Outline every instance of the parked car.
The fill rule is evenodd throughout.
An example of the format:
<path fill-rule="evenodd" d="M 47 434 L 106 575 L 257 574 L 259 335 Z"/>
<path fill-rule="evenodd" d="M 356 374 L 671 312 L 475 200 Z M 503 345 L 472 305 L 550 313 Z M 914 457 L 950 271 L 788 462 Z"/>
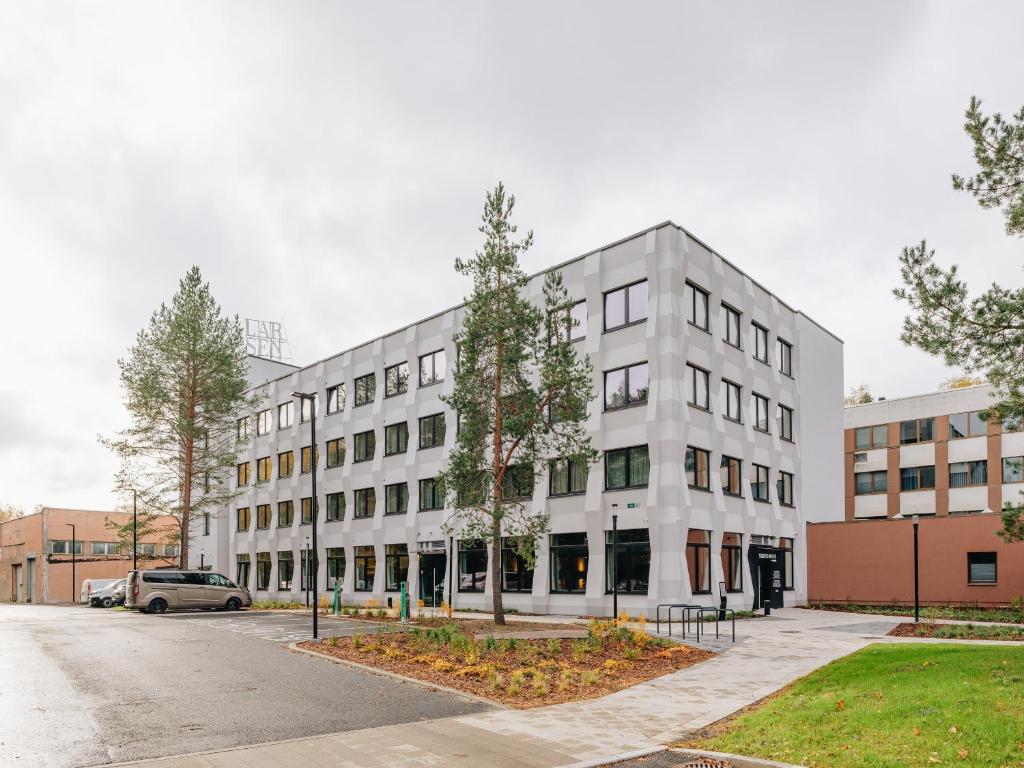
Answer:
<path fill-rule="evenodd" d="M 97 591 L 119 580 L 120 579 L 83 579 L 80 594 L 80 604 L 90 604 L 90 596 L 93 591 Z"/>
<path fill-rule="evenodd" d="M 252 606 L 252 599 L 248 589 L 237 585 L 219 573 L 189 570 L 166 569 L 132 570 L 127 579 L 125 607 L 143 612 L 162 613 L 168 610 L 195 608 L 210 608 L 236 610 Z"/>
<path fill-rule="evenodd" d="M 89 595 L 89 602 L 90 606 L 107 608 L 117 605 L 123 604 L 125 599 L 125 588 L 127 579 L 120 579 L 98 589 L 93 589 Z"/>

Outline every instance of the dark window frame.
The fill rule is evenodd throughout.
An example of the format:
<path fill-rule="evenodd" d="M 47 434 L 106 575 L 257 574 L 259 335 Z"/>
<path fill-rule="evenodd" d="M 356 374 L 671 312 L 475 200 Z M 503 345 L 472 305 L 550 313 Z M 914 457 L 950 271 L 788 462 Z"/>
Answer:
<path fill-rule="evenodd" d="M 420 388 L 436 385 L 444 381 L 447 375 L 447 362 L 445 349 L 441 348 L 424 354 L 418 357 L 418 379 Z M 430 362 L 430 366 L 432 373 L 428 379 L 424 379 L 423 375 L 424 369 L 424 361 L 429 358 Z M 437 370 L 437 355 L 440 354 L 444 356 L 443 371 L 439 377 Z"/>
<path fill-rule="evenodd" d="M 277 453 L 278 465 L 278 478 L 283 479 L 291 477 L 294 472 L 295 459 L 293 450 L 290 450 Z"/>
<path fill-rule="evenodd" d="M 756 392 L 752 392 L 752 428 L 756 431 L 766 434 L 771 434 L 770 429 L 770 419 L 769 415 L 770 402 L 769 398 Z M 763 404 L 763 426 L 762 428 L 761 409 Z"/>
<path fill-rule="evenodd" d="M 264 484 L 272 481 L 272 456 L 266 456 L 257 458 L 256 463 L 256 485 Z"/>
<path fill-rule="evenodd" d="M 445 507 L 445 496 L 443 487 L 443 483 L 439 482 L 437 477 L 423 478 L 418 481 L 418 511 L 428 511 L 443 510 Z M 425 500 L 429 498 L 432 502 L 429 506 L 425 504 Z"/>
<path fill-rule="evenodd" d="M 375 458 L 376 446 L 375 430 L 372 429 L 353 434 L 353 464 L 371 461 Z"/>
<path fill-rule="evenodd" d="M 344 465 L 346 453 L 345 437 L 338 437 L 327 441 L 325 447 L 326 451 L 325 466 L 326 469 L 341 467 Z M 332 463 L 332 454 L 334 459 Z"/>
<path fill-rule="evenodd" d="M 605 451 L 604 491 L 609 491 L 648 487 L 650 471 L 650 453 L 648 444 L 637 445 L 613 449 Z M 625 485 L 608 486 L 608 457 L 619 453 L 625 453 Z M 642 449 L 647 452 L 647 479 L 641 483 L 632 482 L 633 452 Z"/>
<path fill-rule="evenodd" d="M 406 453 L 408 449 L 408 442 L 409 432 L 407 420 L 386 425 L 384 429 L 384 456 L 400 455 Z M 392 450 L 392 442 L 398 443 L 401 447 Z M 398 435 L 393 442 L 391 438 L 393 435 Z"/>
<path fill-rule="evenodd" d="M 555 459 L 549 460 L 548 471 L 548 496 L 556 498 L 560 497 L 582 495 L 586 493 L 586 488 L 589 477 L 589 464 L 586 462 L 574 461 L 567 458 L 565 459 Z M 564 463 L 566 475 L 566 486 L 568 490 L 564 492 L 556 492 L 554 488 L 555 476 L 554 471 L 557 464 Z M 574 491 L 574 469 L 578 470 L 578 466 L 581 462 L 585 468 L 583 487 Z"/>
<path fill-rule="evenodd" d="M 900 467 L 900 492 L 909 492 L 921 490 L 935 490 L 935 465 L 921 465 L 912 467 Z M 931 480 L 930 484 L 925 484 L 926 471 L 931 469 Z M 913 477 L 913 487 L 907 487 L 907 483 L 908 477 Z"/>
<path fill-rule="evenodd" d="M 967 585 L 992 586 L 998 584 L 998 553 L 995 551 L 977 551 L 973 552 L 967 552 Z M 975 579 L 972 566 L 978 565 L 986 566 L 991 564 L 992 570 L 992 579 Z M 979 557 L 988 560 L 990 555 L 991 562 L 975 562 Z"/>
<path fill-rule="evenodd" d="M 387 484 L 384 486 L 385 496 L 385 507 L 384 516 L 406 514 L 408 510 L 409 495 L 408 482 L 403 482 Z M 398 494 L 394 505 L 392 503 L 394 494 Z"/>
<path fill-rule="evenodd" d="M 736 533 L 731 534 L 738 537 L 740 544 L 725 544 L 725 537 L 733 532 L 725 532 L 720 550 L 720 558 L 723 570 L 723 577 L 727 593 L 743 593 L 743 579 L 742 534 Z M 730 586 L 737 583 L 739 586 Z"/>
<path fill-rule="evenodd" d="M 408 392 L 409 369 L 408 361 L 403 361 L 384 368 L 385 387 L 384 396 L 385 399 L 399 396 Z M 396 371 L 395 380 L 396 387 L 392 388 L 392 378 L 390 374 Z M 400 376 L 402 366 L 405 366 L 405 376 L 403 381 Z"/>
<path fill-rule="evenodd" d="M 793 423 L 794 409 L 781 403 L 777 403 L 778 414 L 777 415 L 777 425 L 780 439 L 791 443 L 795 442 L 793 435 Z"/>
<path fill-rule="evenodd" d="M 294 522 L 294 504 L 293 500 L 283 500 L 278 501 L 277 524 L 277 528 L 287 528 L 292 526 Z M 283 522 L 286 518 L 287 522 Z"/>
<path fill-rule="evenodd" d="M 742 339 L 742 319 L 743 313 L 727 303 L 722 302 L 721 306 L 723 310 L 724 318 L 724 330 L 723 339 L 725 343 L 734 348 L 739 350 L 743 350 Z M 730 329 L 734 329 L 736 338 L 734 341 L 730 339 Z M 735 323 L 730 322 L 735 317 Z"/>
<path fill-rule="evenodd" d="M 353 407 L 359 407 L 371 404 L 376 400 L 376 379 L 375 372 L 370 372 L 354 379 L 354 403 Z"/>
<path fill-rule="evenodd" d="M 740 498 L 743 498 L 743 477 L 742 468 L 743 460 L 739 458 L 723 454 L 719 465 L 720 475 L 720 481 L 722 476 L 722 470 L 726 469 L 726 477 L 730 479 L 722 483 L 722 491 L 724 495 Z M 732 468 L 735 468 L 735 478 L 737 491 L 731 490 L 732 485 L 731 480 L 733 476 Z"/>
<path fill-rule="evenodd" d="M 724 397 L 723 410 L 723 418 L 738 424 L 743 424 L 742 394 L 743 390 L 742 386 L 728 379 L 723 378 L 721 381 L 721 392 Z M 735 402 L 736 412 L 736 416 L 730 415 L 731 406 Z M 731 393 L 735 393 L 735 398 L 730 397 Z"/>
<path fill-rule="evenodd" d="M 612 571 L 613 549 L 617 549 L 618 557 L 615 564 L 615 579 L 618 583 L 618 594 L 645 595 L 649 594 L 650 580 L 651 550 L 649 528 L 636 528 L 634 529 L 618 529 L 617 534 L 618 541 L 616 546 L 613 539 L 614 531 L 605 531 L 605 594 L 613 594 Z M 647 579 L 635 579 L 643 584 L 642 589 L 638 586 L 629 586 L 631 579 L 631 571 L 640 569 L 632 568 L 629 559 L 639 557 L 642 561 L 646 554 Z M 639 532 L 645 534 L 644 538 L 635 535 Z M 628 585 L 623 586 L 624 579 Z"/>
<path fill-rule="evenodd" d="M 751 321 L 751 325 L 754 338 L 754 343 L 752 351 L 752 355 L 754 359 L 767 365 L 770 365 L 769 345 L 770 343 L 770 333 L 768 328 L 755 321 Z M 758 350 L 761 345 L 762 334 L 764 341 L 764 357 L 758 356 Z"/>
<path fill-rule="evenodd" d="M 489 546 L 481 540 L 464 540 L 460 539 L 457 543 L 458 581 L 457 592 L 462 593 L 480 593 L 484 592 L 489 570 Z M 481 557 L 482 553 L 483 562 L 481 570 L 467 570 L 471 560 L 476 564 L 475 560 Z M 464 577 L 470 575 L 470 586 L 465 586 Z"/>
<path fill-rule="evenodd" d="M 691 594 L 696 595 L 712 594 L 711 569 L 711 555 L 710 532 L 703 531 L 708 534 L 708 541 L 700 542 L 689 542 L 689 531 L 685 547 L 684 559 L 691 588 Z M 695 589 L 691 575 L 691 567 L 690 554 L 692 550 L 694 559 L 692 570 L 695 574 L 703 563 L 708 586 L 707 589 Z"/>
<path fill-rule="evenodd" d="M 376 548 L 372 545 L 357 545 L 354 549 L 353 563 L 354 567 L 354 579 L 353 592 L 372 592 L 375 580 L 376 570 Z M 362 569 L 364 586 L 360 587 L 359 582 L 360 566 Z"/>
<path fill-rule="evenodd" d="M 273 517 L 273 512 L 270 504 L 261 504 L 256 506 L 256 530 L 270 530 Z M 261 526 L 261 518 L 266 521 Z"/>
<path fill-rule="evenodd" d="M 376 506 L 375 486 L 354 489 L 353 519 L 371 519 L 375 518 Z M 361 508 L 363 508 L 363 512 L 359 513 Z"/>
<path fill-rule="evenodd" d="M 934 417 L 921 417 L 923 418 L 907 419 L 899 422 L 899 445 L 909 445 L 935 442 Z M 905 439 L 904 434 L 906 425 L 913 425 L 914 431 L 914 435 L 913 439 Z M 928 423 L 930 436 L 926 439 L 921 437 L 923 423 Z"/>
<path fill-rule="evenodd" d="M 346 514 L 346 504 L 344 490 L 326 494 L 326 514 L 325 518 L 326 522 L 333 522 L 344 521 Z"/>
<path fill-rule="evenodd" d="M 786 340 L 777 336 L 776 341 L 777 367 L 780 373 L 789 378 L 794 378 L 792 368 L 792 358 L 794 345 Z"/>
<path fill-rule="evenodd" d="M 690 391 L 687 401 L 689 405 L 706 412 L 711 413 L 711 397 L 710 392 L 711 372 L 701 367 L 687 361 L 687 377 L 689 385 Z M 703 405 L 697 402 L 697 374 L 703 374 L 704 386 L 704 396 L 705 402 Z"/>
<path fill-rule="evenodd" d="M 795 495 L 795 474 L 790 472 L 779 470 L 776 487 L 778 499 L 780 506 L 790 507 L 791 508 L 795 506 L 794 493 Z M 787 488 L 786 480 L 788 479 L 788 495 L 784 492 Z"/>
<path fill-rule="evenodd" d="M 252 523 L 251 507 L 245 506 L 247 507 L 238 507 L 236 510 L 236 532 L 246 532 L 250 530 Z"/>
<path fill-rule="evenodd" d="M 418 418 L 418 442 L 419 450 L 426 450 L 438 447 L 443 447 L 446 435 L 446 422 L 444 412 L 440 412 Z M 430 435 L 432 442 L 428 443 L 424 441 L 425 435 L 424 424 L 429 422 L 431 424 Z M 438 439 L 438 424 L 441 424 L 440 435 L 440 439 Z"/>
<path fill-rule="evenodd" d="M 981 459 L 961 462 L 952 462 L 948 464 L 949 480 L 949 488 L 979 487 L 987 485 L 989 481 L 988 464 L 988 459 Z M 967 469 L 966 475 L 972 482 L 954 484 L 954 475 L 953 466 L 966 465 Z M 980 465 L 984 467 L 984 478 L 979 480 L 973 481 L 976 476 L 976 467 Z"/>
<path fill-rule="evenodd" d="M 572 532 L 568 533 L 549 534 L 549 594 L 585 594 L 587 584 L 589 580 L 589 541 L 586 533 Z M 555 585 L 557 576 L 556 557 L 583 558 L 584 563 L 582 588 L 568 589 L 557 589 Z M 582 535 L 582 543 L 556 543 L 556 539 L 565 539 L 570 536 L 578 537 Z M 580 572 L 577 568 L 576 573 Z"/>
<path fill-rule="evenodd" d="M 603 333 L 609 333 L 620 329 L 647 322 L 649 315 L 649 307 L 650 299 L 648 278 L 643 278 L 606 291 L 602 292 L 602 319 Z M 648 283 L 648 291 L 644 317 L 636 320 L 630 320 L 630 293 L 629 288 L 643 283 Z M 607 321 L 607 308 L 608 296 L 622 291 L 624 296 L 623 315 L 625 322 L 615 326 L 609 327 Z"/>
<path fill-rule="evenodd" d="M 854 472 L 854 496 L 862 496 L 888 493 L 888 474 L 887 470 L 872 470 L 874 471 Z M 865 491 L 858 490 L 857 480 L 858 476 L 870 476 L 870 484 L 871 490 Z M 877 481 L 879 477 L 885 478 L 884 487 L 878 488 L 878 482 Z"/>
<path fill-rule="evenodd" d="M 518 594 L 527 594 L 532 593 L 536 567 L 527 569 L 525 559 L 519 555 L 515 547 L 511 545 L 512 538 L 508 537 L 502 537 L 501 542 L 501 591 L 505 593 Z M 510 586 L 512 580 L 507 577 L 510 573 L 515 575 L 515 586 Z"/>
<path fill-rule="evenodd" d="M 689 306 L 687 308 L 687 320 L 688 324 L 709 334 L 711 333 L 710 307 L 710 292 L 701 287 L 691 280 L 684 281 L 684 303 L 686 300 L 686 290 L 690 289 L 691 292 Z M 704 323 L 702 326 L 697 320 L 697 312 L 698 298 L 703 298 Z"/>
<path fill-rule="evenodd" d="M 684 473 L 687 479 L 688 488 L 710 492 L 711 488 L 710 478 L 711 474 L 711 451 L 688 444 L 684 456 Z M 699 475 L 700 469 L 698 460 L 703 457 L 704 462 L 703 472 L 704 478 L 704 485 L 699 483 Z M 692 462 L 693 482 L 690 478 L 692 456 Z"/>
<path fill-rule="evenodd" d="M 770 469 L 768 466 L 756 463 L 751 463 L 752 469 L 750 486 L 751 490 L 751 498 L 755 501 L 763 503 L 770 503 Z M 764 494 L 760 495 L 756 489 L 763 485 L 764 490 Z M 763 469 L 763 480 L 761 479 L 762 473 Z"/>
<path fill-rule="evenodd" d="M 627 408 L 645 405 L 649 402 L 650 378 L 649 364 L 647 360 L 607 370 L 603 373 L 604 385 L 604 411 L 608 412 L 620 410 Z M 623 372 L 624 396 L 624 403 L 620 405 L 609 405 L 608 376 L 619 372 Z M 631 371 L 641 366 L 645 367 L 647 374 L 647 385 L 644 389 L 644 394 L 642 398 L 633 399 L 631 395 L 630 376 Z"/>
<path fill-rule="evenodd" d="M 327 416 L 344 411 L 346 396 L 346 388 L 344 382 L 340 383 L 327 388 L 326 392 L 327 400 Z"/>

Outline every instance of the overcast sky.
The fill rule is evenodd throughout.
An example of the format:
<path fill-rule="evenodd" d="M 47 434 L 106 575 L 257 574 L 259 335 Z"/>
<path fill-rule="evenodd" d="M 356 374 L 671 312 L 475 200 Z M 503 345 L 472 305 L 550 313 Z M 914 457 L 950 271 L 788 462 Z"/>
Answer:
<path fill-rule="evenodd" d="M 1024 4 L 1014 3 L 464 3 L 68 3 L 9 0 L 0 5 L 0 502 L 109 509 L 114 461 L 95 439 L 124 424 L 115 361 L 191 264 L 199 264 L 226 312 L 285 322 L 295 363 L 307 363 L 460 302 L 468 286 L 451 268 L 454 257 L 473 253 L 484 192 L 500 178 L 519 197 L 518 222 L 537 238 L 523 266 L 533 272 L 669 218 L 686 227 L 773 291 L 845 340 L 846 387 L 867 381 L 876 395 L 898 396 L 934 389 L 949 373 L 936 361 L 898 343 L 902 307 L 891 298 L 900 247 L 927 237 L 943 262 L 957 261 L 976 288 L 995 280 L 1020 286 L 1023 242 L 1005 238 L 1001 217 L 951 189 L 949 173 L 974 168 L 961 117 L 972 93 L 985 99 L 985 108 L 1010 113 L 1024 104 Z"/>

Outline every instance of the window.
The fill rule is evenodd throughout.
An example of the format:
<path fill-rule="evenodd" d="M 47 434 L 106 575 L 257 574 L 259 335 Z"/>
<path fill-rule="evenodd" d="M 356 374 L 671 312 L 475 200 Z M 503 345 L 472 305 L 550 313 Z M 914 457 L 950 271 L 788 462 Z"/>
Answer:
<path fill-rule="evenodd" d="M 709 294 L 704 290 L 687 281 L 684 290 L 684 303 L 689 323 L 705 331 L 709 331 L 709 323 L 708 302 Z"/>
<path fill-rule="evenodd" d="M 886 447 L 888 443 L 888 428 L 886 424 L 857 428 L 855 431 L 855 449 L 862 450 L 874 448 Z"/>
<path fill-rule="evenodd" d="M 238 487 L 248 486 L 251 478 L 251 466 L 250 462 L 244 462 L 237 465 L 236 482 Z"/>
<path fill-rule="evenodd" d="M 689 529 L 686 546 L 686 560 L 692 594 L 711 594 L 710 556 L 710 532 L 705 530 Z"/>
<path fill-rule="evenodd" d="M 407 392 L 408 388 L 408 384 L 409 370 L 407 361 L 385 368 L 385 397 L 393 397 Z"/>
<path fill-rule="evenodd" d="M 271 456 L 258 458 L 256 463 L 257 473 L 257 483 L 263 483 L 267 482 L 271 479 L 272 467 Z"/>
<path fill-rule="evenodd" d="M 754 500 L 767 502 L 769 499 L 769 471 L 768 467 L 757 464 L 752 464 L 753 476 L 750 483 L 752 496 Z"/>
<path fill-rule="evenodd" d="M 913 491 L 921 489 L 933 489 L 935 486 L 935 468 L 932 464 L 931 466 L 925 466 L 901 468 L 901 491 Z"/>
<path fill-rule="evenodd" d="M 584 593 L 586 589 L 589 555 L 587 533 L 550 534 L 550 592 L 555 593 Z"/>
<path fill-rule="evenodd" d="M 327 505 L 326 512 L 326 517 L 327 521 L 339 521 L 344 520 L 346 507 L 345 504 L 345 497 L 343 492 L 335 492 L 326 495 L 326 501 Z"/>
<path fill-rule="evenodd" d="M 313 502 L 312 497 L 305 497 L 301 499 L 301 524 L 305 525 L 307 524 L 311 524 L 313 520 Z"/>
<path fill-rule="evenodd" d="M 257 554 L 257 590 L 268 590 L 269 588 L 272 563 L 270 552 L 261 552 Z"/>
<path fill-rule="evenodd" d="M 647 317 L 648 291 L 647 281 L 645 280 L 604 293 L 604 330 L 609 331 L 635 323 L 645 321 Z"/>
<path fill-rule="evenodd" d="M 386 544 L 385 549 L 385 572 L 386 578 L 385 591 L 399 591 L 403 582 L 408 582 L 408 571 L 409 563 L 408 548 L 406 544 Z"/>
<path fill-rule="evenodd" d="M 390 484 L 385 486 L 385 515 L 400 514 L 405 514 L 408 510 L 408 487 L 407 483 L 399 483 L 395 484 Z"/>
<path fill-rule="evenodd" d="M 354 591 L 368 592 L 373 590 L 373 586 L 375 574 L 375 548 L 371 545 L 355 546 L 355 580 Z"/>
<path fill-rule="evenodd" d="M 117 555 L 119 551 L 119 545 L 114 542 L 91 542 L 91 555 Z"/>
<path fill-rule="evenodd" d="M 887 472 L 884 470 L 869 472 L 859 472 L 855 473 L 855 495 L 865 495 L 875 493 L 883 493 L 887 491 Z"/>
<path fill-rule="evenodd" d="M 278 551 L 278 591 L 291 591 L 294 569 L 294 559 L 292 551 Z"/>
<path fill-rule="evenodd" d="M 756 323 L 752 323 L 753 349 L 754 358 L 767 364 L 768 362 L 768 330 L 764 327 Z"/>
<path fill-rule="evenodd" d="M 930 418 L 913 419 L 900 422 L 900 444 L 902 445 L 929 442 L 933 440 L 934 430 L 934 418 Z"/>
<path fill-rule="evenodd" d="M 968 584 L 997 584 L 997 552 L 967 552 L 968 570 Z"/>
<path fill-rule="evenodd" d="M 735 496 L 742 496 L 742 486 L 741 467 L 742 463 L 740 459 L 723 455 L 720 466 L 720 477 L 723 493 Z"/>
<path fill-rule="evenodd" d="M 446 372 L 446 355 L 444 350 L 439 350 L 419 357 L 419 372 L 420 388 L 441 382 L 445 378 Z"/>
<path fill-rule="evenodd" d="M 236 584 L 245 588 L 249 588 L 251 561 L 249 553 L 238 553 L 236 556 Z"/>
<path fill-rule="evenodd" d="M 236 429 L 237 438 L 239 442 L 244 442 L 249 440 L 251 436 L 252 426 L 252 416 L 247 416 L 237 420 Z"/>
<path fill-rule="evenodd" d="M 635 487 L 647 487 L 649 475 L 649 453 L 647 444 L 633 447 L 605 451 L 605 486 L 606 490 Z"/>
<path fill-rule="evenodd" d="M 310 549 L 302 549 L 300 552 L 300 590 L 305 591 L 312 588 L 315 581 L 314 572 L 319 567 Z"/>
<path fill-rule="evenodd" d="M 430 416 L 426 416 L 419 419 L 419 449 L 425 449 L 443 445 L 445 437 L 445 418 L 443 413 L 439 413 Z"/>
<path fill-rule="evenodd" d="M 300 454 L 300 473 L 304 474 L 309 473 L 312 469 L 312 464 L 311 459 L 314 455 L 310 446 L 301 447 Z M 317 445 L 315 452 L 315 463 L 318 463 L 319 457 L 319 449 Z"/>
<path fill-rule="evenodd" d="M 140 543 L 137 547 L 137 553 L 140 555 L 155 556 L 156 552 L 156 545 L 152 543 Z M 76 553 L 80 553 L 80 541 Z"/>
<path fill-rule="evenodd" d="M 953 463 L 949 464 L 949 481 L 950 488 L 962 487 L 987 484 L 987 459 L 974 461 Z"/>
<path fill-rule="evenodd" d="M 376 503 L 375 498 L 375 489 L 371 487 L 369 488 L 359 489 L 355 491 L 355 503 L 354 518 L 370 518 L 374 516 Z"/>
<path fill-rule="evenodd" d="M 529 551 L 533 549 L 532 542 L 521 542 L 517 539 L 505 537 L 501 542 L 502 570 L 502 592 L 531 592 L 533 587 L 534 567 L 528 567 L 526 559 L 520 554 L 516 544 L 526 543 Z"/>
<path fill-rule="evenodd" d="M 374 459 L 375 447 L 375 433 L 372 429 L 364 432 L 358 433 L 353 436 L 354 444 L 354 453 L 353 462 L 356 463 Z"/>
<path fill-rule="evenodd" d="M 272 517 L 271 506 L 268 504 L 262 504 L 256 506 L 257 522 L 256 529 L 268 529 L 270 526 Z"/>
<path fill-rule="evenodd" d="M 271 409 L 267 409 L 257 413 L 257 436 L 267 435 L 271 430 L 272 418 Z"/>
<path fill-rule="evenodd" d="M 344 548 L 339 547 L 337 548 L 327 548 L 326 552 L 327 576 L 327 590 L 332 592 L 337 584 L 339 590 L 343 588 L 344 577 L 346 561 Z"/>
<path fill-rule="evenodd" d="M 82 542 L 75 541 L 74 553 L 72 553 L 72 542 L 65 540 L 52 540 L 50 543 L 50 552 L 55 555 L 69 555 L 71 554 L 82 555 Z"/>
<path fill-rule="evenodd" d="M 437 478 L 428 478 L 419 480 L 419 511 L 438 510 L 443 509 L 445 504 L 445 495 L 442 482 L 441 484 Z"/>
<path fill-rule="evenodd" d="M 1024 430 L 1024 418 L 1019 415 L 1006 415 L 1002 421 L 1002 426 L 1003 432 L 1016 432 Z"/>
<path fill-rule="evenodd" d="M 777 427 L 781 439 L 791 442 L 793 441 L 793 408 L 779 404 L 777 411 Z"/>
<path fill-rule="evenodd" d="M 301 398 L 300 403 L 300 421 L 303 423 L 309 422 L 315 413 L 318 413 L 318 396 L 315 395 L 311 398 Z"/>
<path fill-rule="evenodd" d="M 384 454 L 385 456 L 403 453 L 407 452 L 408 440 L 408 423 L 403 421 L 403 422 L 387 425 L 384 430 L 385 436 L 385 447 Z"/>
<path fill-rule="evenodd" d="M 278 421 L 279 429 L 284 429 L 289 428 L 293 425 L 294 415 L 294 401 L 289 401 L 278 406 Z"/>
<path fill-rule="evenodd" d="M 279 479 L 290 477 L 292 475 L 294 468 L 294 451 L 287 451 L 278 454 L 278 473 Z"/>
<path fill-rule="evenodd" d="M 687 400 L 690 404 L 705 410 L 710 410 L 709 391 L 709 372 L 688 363 L 685 380 Z"/>
<path fill-rule="evenodd" d="M 769 432 L 768 408 L 769 404 L 768 398 L 756 393 L 752 393 L 753 415 L 753 425 L 754 429 L 764 432 Z"/>
<path fill-rule="evenodd" d="M 740 386 L 730 381 L 722 379 L 720 389 L 720 406 L 726 418 L 738 422 L 742 422 L 741 401 L 741 394 L 742 390 Z"/>
<path fill-rule="evenodd" d="M 709 470 L 710 460 L 710 451 L 690 446 L 686 449 L 685 460 L 685 471 L 689 487 L 704 490 L 710 490 L 710 474 Z"/>
<path fill-rule="evenodd" d="M 726 304 L 721 304 L 721 317 L 724 329 L 724 338 L 727 343 L 737 348 L 742 348 L 741 343 L 741 313 Z"/>
<path fill-rule="evenodd" d="M 720 556 L 722 565 L 726 591 L 730 593 L 742 592 L 742 541 L 741 534 L 724 532 Z"/>
<path fill-rule="evenodd" d="M 345 406 L 346 395 L 345 384 L 341 383 L 327 389 L 327 411 L 328 415 L 342 411 Z"/>
<path fill-rule="evenodd" d="M 374 402 L 376 389 L 375 373 L 370 373 L 355 379 L 355 406 L 359 406 Z"/>
<path fill-rule="evenodd" d="M 956 439 L 970 437 L 983 436 L 987 434 L 988 428 L 987 422 L 982 417 L 982 411 L 973 411 L 949 415 L 949 439 Z"/>
<path fill-rule="evenodd" d="M 165 544 L 163 548 L 163 552 L 164 556 L 171 557 L 179 555 L 179 549 L 178 545 L 170 544 Z"/>
<path fill-rule="evenodd" d="M 779 546 L 783 551 L 783 589 L 791 592 L 794 588 L 794 543 L 792 538 L 779 537 Z"/>
<path fill-rule="evenodd" d="M 504 501 L 520 501 L 532 499 L 535 484 L 534 469 L 533 465 L 524 464 L 509 466 L 503 479 L 502 488 L 502 497 Z"/>
<path fill-rule="evenodd" d="M 646 403 L 648 398 L 649 385 L 648 364 L 645 362 L 605 372 L 605 410 L 611 410 Z"/>
<path fill-rule="evenodd" d="M 780 338 L 777 338 L 777 348 L 778 368 L 780 372 L 787 376 L 792 377 L 792 345 Z"/>
<path fill-rule="evenodd" d="M 573 342 L 585 338 L 587 334 L 587 322 L 588 318 L 585 300 L 580 300 L 566 310 L 561 310 L 558 314 L 565 313 L 559 318 L 553 318 L 554 328 L 554 337 L 553 342 L 563 342 L 567 340 Z"/>
<path fill-rule="evenodd" d="M 777 493 L 780 505 L 792 507 L 794 505 L 793 494 L 793 482 L 794 474 L 783 471 L 780 471 L 777 481 Z"/>
<path fill-rule="evenodd" d="M 248 531 L 251 524 L 251 512 L 249 507 L 241 507 L 236 510 L 236 531 Z"/>
<path fill-rule="evenodd" d="M 278 527 L 288 527 L 292 526 L 294 519 L 294 503 L 290 500 L 278 502 Z"/>
<path fill-rule="evenodd" d="M 458 550 L 459 592 L 483 592 L 486 580 L 487 570 L 487 551 L 485 543 L 480 540 L 460 540 Z"/>
<path fill-rule="evenodd" d="M 344 438 L 337 438 L 326 442 L 326 468 L 332 468 L 343 466 L 345 459 L 345 443 Z"/>
<path fill-rule="evenodd" d="M 605 581 L 606 593 L 611 593 L 615 584 L 619 593 L 632 594 L 648 594 L 648 588 L 651 554 L 648 528 L 622 530 L 605 532 L 606 548 L 606 577 Z M 617 544 L 613 541 L 617 537 Z"/>
<path fill-rule="evenodd" d="M 589 465 L 584 461 L 576 461 L 565 459 L 557 459 L 549 462 L 549 496 L 558 496 L 585 493 L 589 470 Z"/>
<path fill-rule="evenodd" d="M 1003 483 L 1015 483 L 1024 482 L 1024 456 L 1019 456 L 1015 457 L 1005 457 L 1002 459 L 1003 473 Z"/>

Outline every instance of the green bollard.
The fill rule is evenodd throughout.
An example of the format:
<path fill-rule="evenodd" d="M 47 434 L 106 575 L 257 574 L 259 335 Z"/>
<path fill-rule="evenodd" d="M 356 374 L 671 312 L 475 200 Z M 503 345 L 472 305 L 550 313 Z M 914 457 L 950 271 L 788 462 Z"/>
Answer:
<path fill-rule="evenodd" d="M 402 581 L 401 586 L 400 610 L 401 620 L 403 624 L 407 624 L 409 610 L 408 599 L 407 582 Z"/>
<path fill-rule="evenodd" d="M 334 589 L 333 606 L 333 613 L 336 617 L 340 612 L 340 595 L 339 584 L 336 582 Z"/>

